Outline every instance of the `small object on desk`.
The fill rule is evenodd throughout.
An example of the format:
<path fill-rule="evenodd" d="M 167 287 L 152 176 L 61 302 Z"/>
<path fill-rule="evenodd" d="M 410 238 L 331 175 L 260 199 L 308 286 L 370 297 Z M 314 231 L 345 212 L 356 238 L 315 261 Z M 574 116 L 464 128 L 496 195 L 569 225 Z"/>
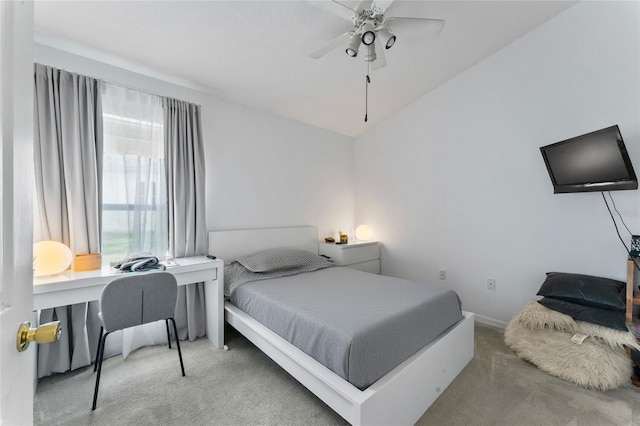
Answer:
<path fill-rule="evenodd" d="M 123 272 L 127 272 L 146 271 L 156 269 L 164 270 L 166 266 L 159 264 L 158 258 L 148 253 L 138 253 L 129 255 L 118 264 L 113 267 Z"/>
<path fill-rule="evenodd" d="M 73 270 L 77 272 L 80 271 L 86 271 L 100 269 L 102 265 L 102 261 L 101 254 L 77 254 L 74 258 L 73 266 Z"/>
<path fill-rule="evenodd" d="M 210 259 L 215 260 L 217 257 L 213 255 L 207 255 L 206 257 Z"/>
<path fill-rule="evenodd" d="M 347 234 L 343 234 L 340 230 L 339 232 L 340 244 L 347 244 L 348 242 L 348 236 Z"/>
<path fill-rule="evenodd" d="M 335 241 L 336 240 L 332 237 L 326 237 L 325 240 L 326 243 L 334 243 Z"/>
<path fill-rule="evenodd" d="M 173 258 L 169 257 L 159 262 L 159 264 L 163 265 L 166 267 L 178 266 L 179 264 Z"/>

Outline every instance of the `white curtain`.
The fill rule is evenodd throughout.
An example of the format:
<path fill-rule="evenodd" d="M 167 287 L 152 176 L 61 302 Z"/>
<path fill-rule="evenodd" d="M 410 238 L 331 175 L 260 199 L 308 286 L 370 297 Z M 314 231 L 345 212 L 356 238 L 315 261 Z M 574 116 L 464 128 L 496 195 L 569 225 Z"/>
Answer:
<path fill-rule="evenodd" d="M 102 217 L 103 227 L 103 242 L 102 247 L 103 261 L 115 262 L 123 259 L 127 254 L 145 252 L 161 257 L 167 255 L 168 239 L 167 196 L 164 151 L 164 113 L 161 97 L 107 83 L 101 82 L 104 136 Z M 161 322 L 123 330 L 121 340 L 115 334 L 107 340 L 107 353 L 122 352 L 125 357 L 132 351 L 143 346 L 153 344 L 166 344 L 167 339 L 165 325 Z"/>

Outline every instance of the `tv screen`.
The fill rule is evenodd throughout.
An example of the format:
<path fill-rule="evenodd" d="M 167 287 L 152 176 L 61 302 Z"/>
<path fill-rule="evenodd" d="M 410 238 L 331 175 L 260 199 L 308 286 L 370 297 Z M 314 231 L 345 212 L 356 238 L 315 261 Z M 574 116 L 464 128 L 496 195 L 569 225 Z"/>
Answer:
<path fill-rule="evenodd" d="M 539 148 L 543 157 L 554 188 L 554 193 L 563 193 L 638 189 L 637 179 L 618 126 L 609 127 Z"/>

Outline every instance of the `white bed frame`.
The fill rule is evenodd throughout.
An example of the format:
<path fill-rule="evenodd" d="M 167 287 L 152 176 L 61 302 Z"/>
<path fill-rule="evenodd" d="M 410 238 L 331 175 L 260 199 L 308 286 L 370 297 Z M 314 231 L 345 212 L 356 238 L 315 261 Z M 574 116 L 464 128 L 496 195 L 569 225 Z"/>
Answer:
<path fill-rule="evenodd" d="M 463 312 L 464 318 L 445 333 L 429 344 L 363 391 L 358 389 L 230 303 L 225 302 L 225 320 L 352 425 L 414 425 L 424 413 L 470 361 L 474 355 L 474 313 Z M 229 262 L 240 255 L 247 254 L 269 248 L 286 246 L 302 248 L 318 253 L 317 227 L 283 228 L 228 231 L 214 231 L 209 233 L 209 252 Z"/>

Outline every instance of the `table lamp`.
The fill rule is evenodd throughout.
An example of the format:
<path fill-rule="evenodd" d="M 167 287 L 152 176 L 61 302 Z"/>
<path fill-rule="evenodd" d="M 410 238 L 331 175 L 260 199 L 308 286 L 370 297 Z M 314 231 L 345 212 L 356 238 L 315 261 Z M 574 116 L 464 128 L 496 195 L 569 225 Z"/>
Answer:
<path fill-rule="evenodd" d="M 356 238 L 361 241 L 367 241 L 371 239 L 372 235 L 372 230 L 369 226 L 365 224 L 361 224 L 356 228 L 355 233 Z"/>
<path fill-rule="evenodd" d="M 67 246 L 62 243 L 54 241 L 42 241 L 33 244 L 33 259 L 34 277 L 41 277 L 45 276 L 56 275 L 66 270 L 71 264 L 73 256 L 71 251 Z"/>

